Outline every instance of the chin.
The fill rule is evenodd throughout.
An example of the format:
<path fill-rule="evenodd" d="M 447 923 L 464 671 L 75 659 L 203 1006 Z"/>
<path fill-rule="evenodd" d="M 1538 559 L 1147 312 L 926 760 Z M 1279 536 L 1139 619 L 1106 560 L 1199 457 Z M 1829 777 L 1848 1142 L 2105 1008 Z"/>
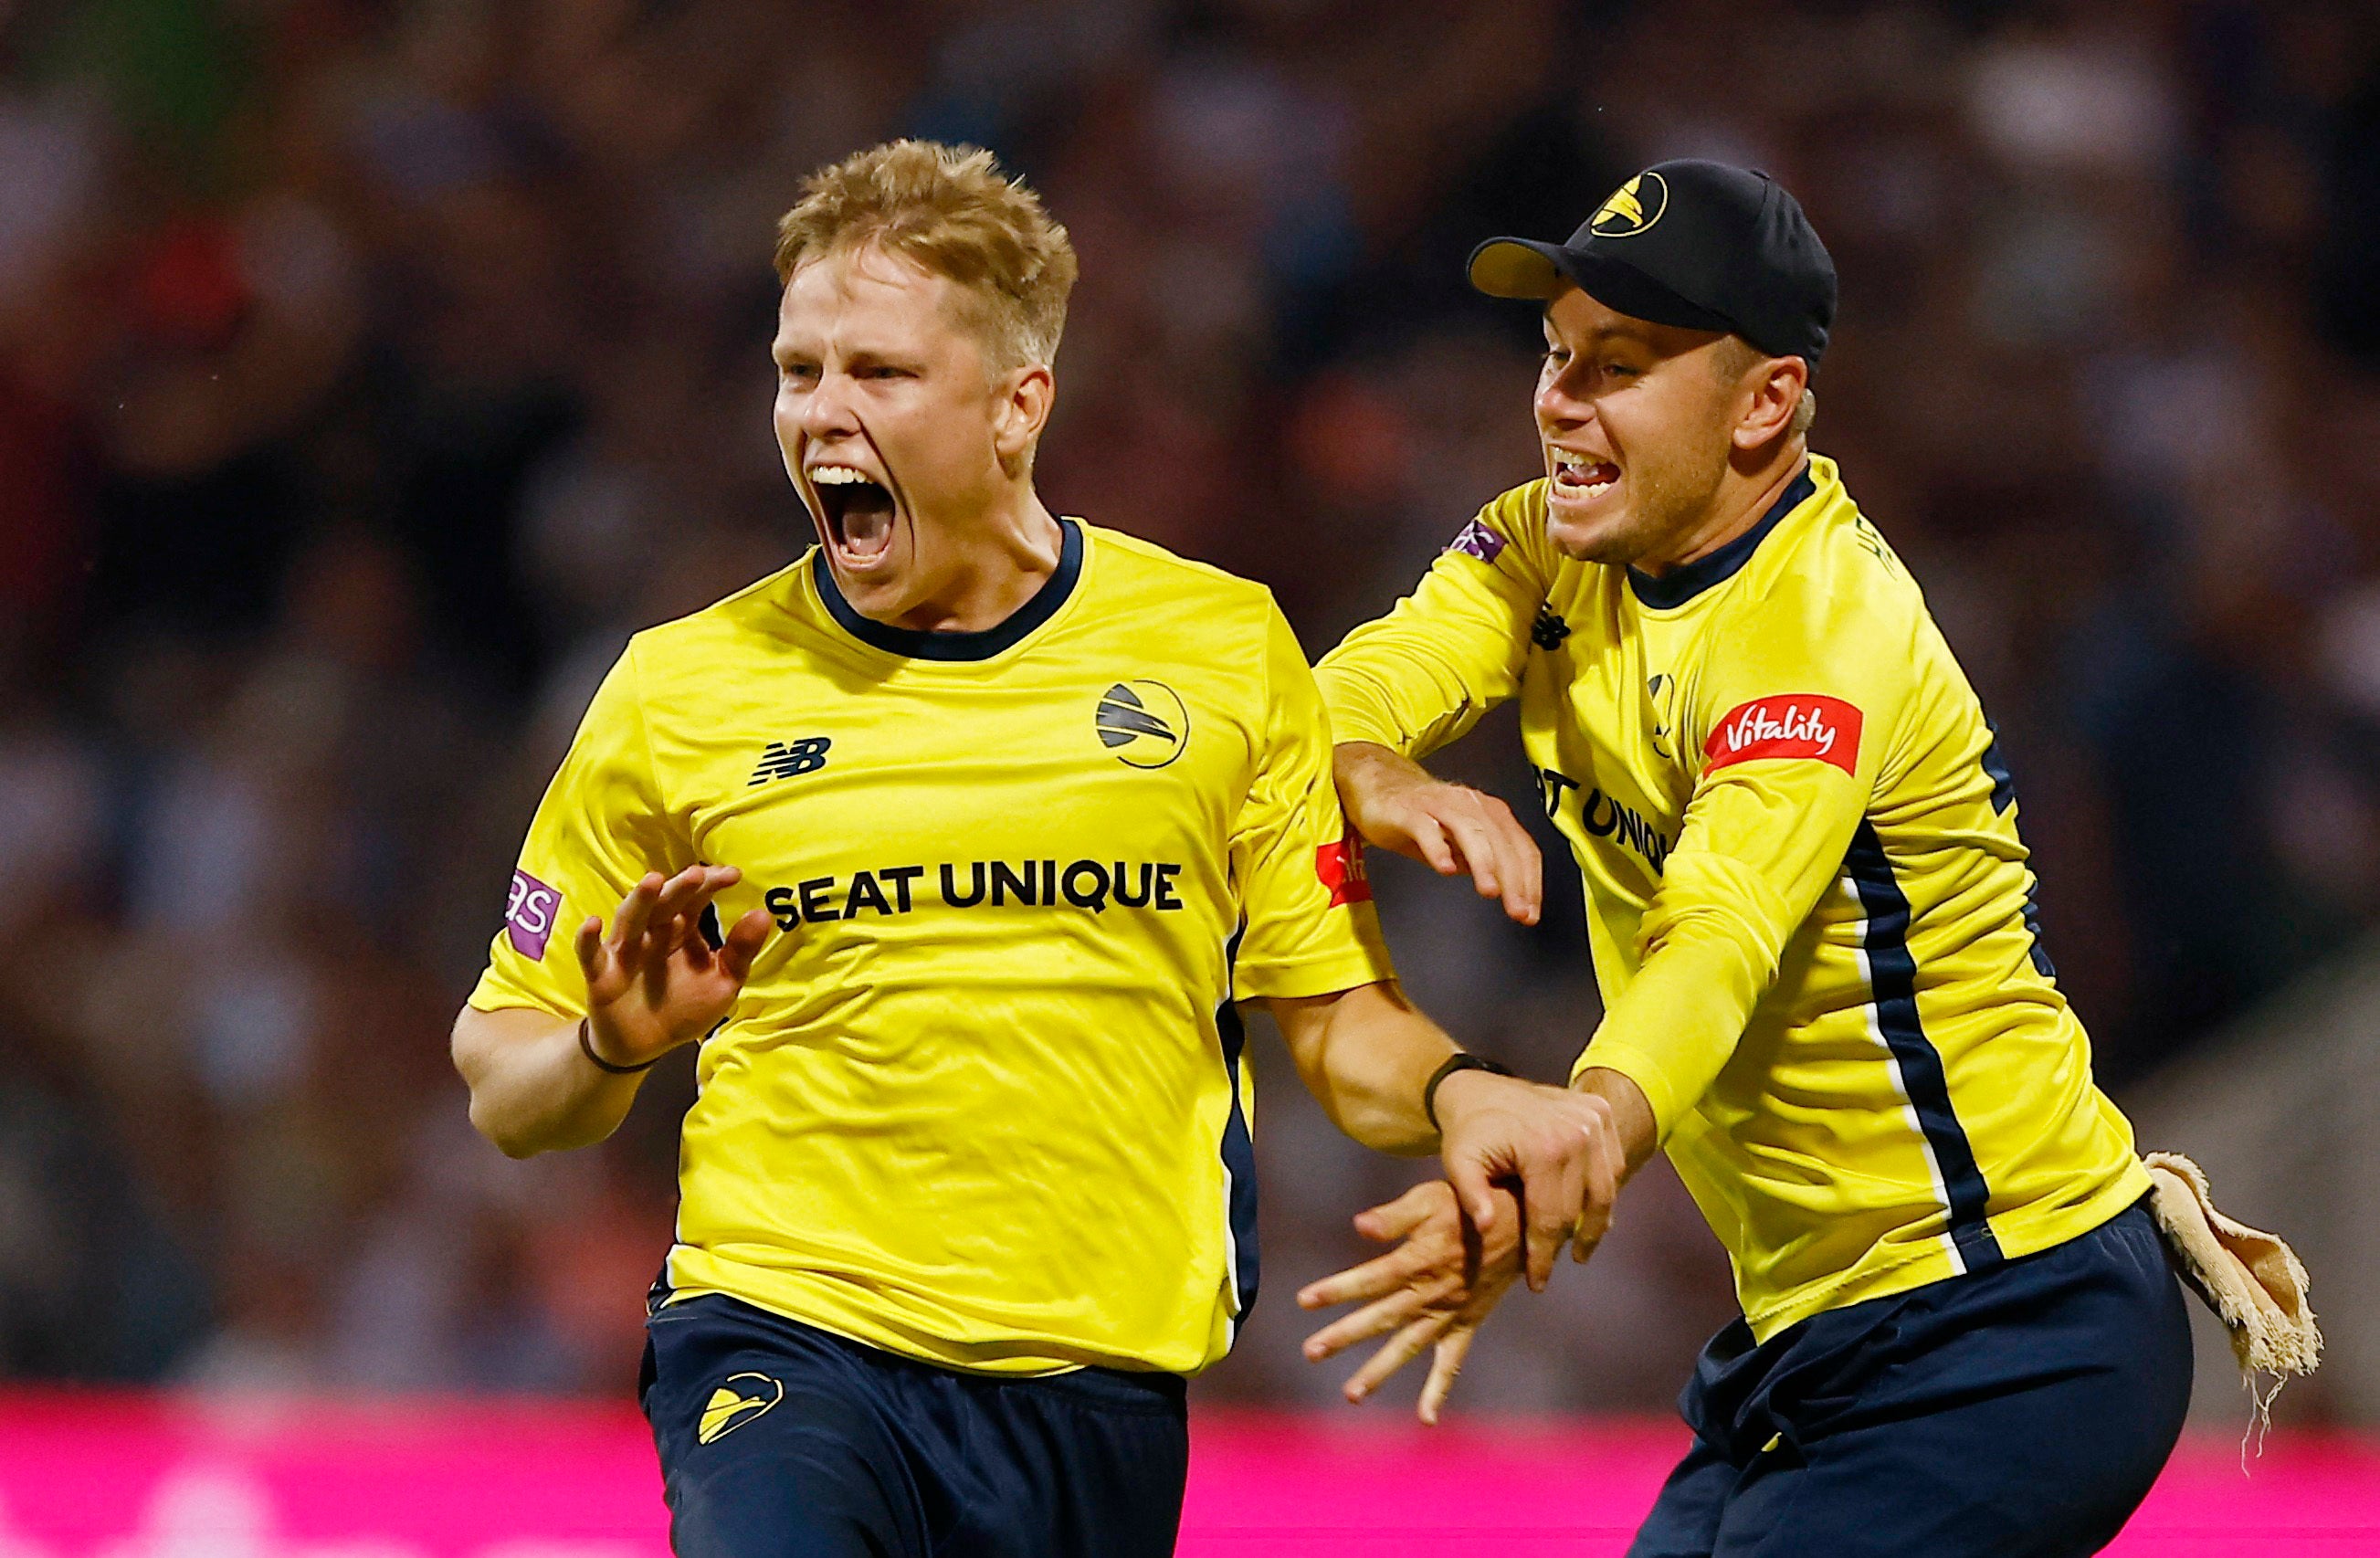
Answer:
<path fill-rule="evenodd" d="M 1635 562 L 1644 550 L 1627 512 L 1590 518 L 1565 518 L 1548 507 L 1546 524 L 1547 536 L 1556 548 L 1572 560 L 1621 566 Z"/>

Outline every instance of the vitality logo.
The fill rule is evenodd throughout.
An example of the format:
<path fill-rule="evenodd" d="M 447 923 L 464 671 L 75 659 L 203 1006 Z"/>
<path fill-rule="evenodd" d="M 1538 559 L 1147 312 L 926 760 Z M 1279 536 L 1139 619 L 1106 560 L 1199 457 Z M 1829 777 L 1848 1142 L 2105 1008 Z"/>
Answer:
<path fill-rule="evenodd" d="M 765 1374 L 748 1371 L 733 1374 L 712 1393 L 698 1419 L 697 1438 L 699 1444 L 708 1444 L 771 1410 L 783 1397 L 783 1384 Z"/>
<path fill-rule="evenodd" d="M 1145 770 L 1160 769 L 1171 763 L 1184 749 L 1190 730 L 1186 706 L 1176 692 L 1162 682 L 1143 678 L 1112 684 L 1099 699 L 1095 713 L 1095 727 L 1101 744 L 1127 765 Z"/>
<path fill-rule="evenodd" d="M 811 736 L 786 742 L 769 742 L 748 785 L 758 785 L 773 779 L 793 777 L 814 772 L 825 766 L 832 738 L 822 736 Z"/>
<path fill-rule="evenodd" d="M 1740 704 L 1722 718 L 1705 744 L 1706 773 L 1740 762 L 1766 759 L 1808 759 L 1833 764 L 1847 774 L 1855 774 L 1864 719 L 1862 711 L 1847 701 L 1826 695 L 1802 694 L 1757 699 Z"/>

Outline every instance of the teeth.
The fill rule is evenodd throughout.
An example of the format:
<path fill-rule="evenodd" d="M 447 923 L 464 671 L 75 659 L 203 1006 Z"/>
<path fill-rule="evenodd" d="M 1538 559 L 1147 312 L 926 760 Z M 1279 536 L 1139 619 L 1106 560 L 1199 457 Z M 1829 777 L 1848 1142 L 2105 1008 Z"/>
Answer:
<path fill-rule="evenodd" d="M 813 483 L 819 485 L 860 484 L 873 480 L 859 471 L 851 468 L 837 466 L 820 466 L 812 468 L 807 472 Z"/>

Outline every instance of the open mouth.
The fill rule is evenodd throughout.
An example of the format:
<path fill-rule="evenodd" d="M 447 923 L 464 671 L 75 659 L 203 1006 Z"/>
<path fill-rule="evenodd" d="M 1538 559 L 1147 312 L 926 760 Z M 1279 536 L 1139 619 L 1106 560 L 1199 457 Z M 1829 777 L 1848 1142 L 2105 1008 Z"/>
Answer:
<path fill-rule="evenodd" d="M 831 537 L 837 549 L 854 563 L 866 563 L 882 557 L 892 546 L 896 505 L 890 488 L 856 469 L 837 465 L 820 465 L 808 470 Z"/>
<path fill-rule="evenodd" d="M 1595 460 L 1561 450 L 1553 450 L 1553 484 L 1564 498 L 1585 501 L 1602 496 L 1620 480 L 1620 468 L 1612 462 Z"/>

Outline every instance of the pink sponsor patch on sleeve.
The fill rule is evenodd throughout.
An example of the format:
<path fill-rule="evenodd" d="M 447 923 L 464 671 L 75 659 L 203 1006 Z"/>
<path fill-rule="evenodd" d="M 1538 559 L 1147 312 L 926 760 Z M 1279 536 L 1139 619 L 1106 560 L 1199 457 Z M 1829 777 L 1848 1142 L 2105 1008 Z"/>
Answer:
<path fill-rule="evenodd" d="M 1509 544 L 1508 539 L 1479 518 L 1475 517 L 1463 528 L 1445 550 L 1471 555 L 1481 562 L 1493 565 Z"/>
<path fill-rule="evenodd" d="M 516 869 L 511 880 L 505 922 L 505 932 L 514 949 L 525 957 L 541 961 L 559 914 L 561 893 L 522 870 Z"/>
<path fill-rule="evenodd" d="M 1775 695 L 1742 703 L 1723 717 L 1706 742 L 1706 773 L 1740 762 L 1767 759 L 1813 759 L 1835 765 L 1847 774 L 1855 774 L 1864 720 L 1861 710 L 1846 701 L 1822 694 Z"/>

